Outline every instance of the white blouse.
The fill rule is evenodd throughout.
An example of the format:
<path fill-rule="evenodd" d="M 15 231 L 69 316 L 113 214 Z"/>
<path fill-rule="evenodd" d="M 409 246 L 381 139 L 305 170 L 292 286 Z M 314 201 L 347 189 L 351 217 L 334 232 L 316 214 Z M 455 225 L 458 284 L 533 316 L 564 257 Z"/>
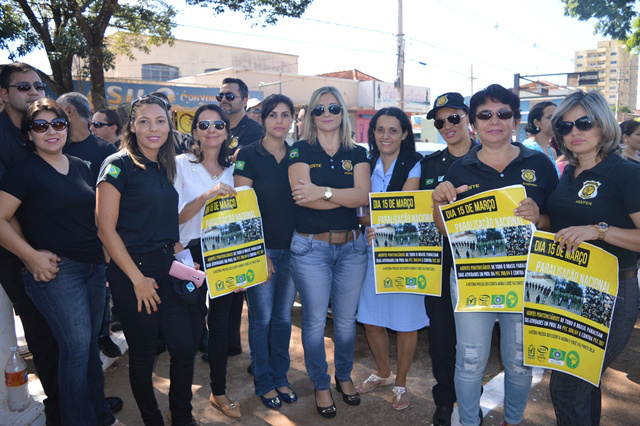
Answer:
<path fill-rule="evenodd" d="M 196 160 L 193 154 L 188 153 L 180 155 L 176 157 L 176 177 L 174 185 L 179 197 L 178 211 L 181 212 L 185 206 L 199 196 L 212 188 L 220 182 L 234 187 L 233 171 L 234 167 L 232 166 L 225 168 L 218 178 L 214 180 L 204 167 L 202 163 L 191 163 Z M 201 238 L 201 225 L 204 212 L 204 205 L 198 213 L 186 222 L 179 226 L 180 243 L 185 247 L 191 240 Z"/>

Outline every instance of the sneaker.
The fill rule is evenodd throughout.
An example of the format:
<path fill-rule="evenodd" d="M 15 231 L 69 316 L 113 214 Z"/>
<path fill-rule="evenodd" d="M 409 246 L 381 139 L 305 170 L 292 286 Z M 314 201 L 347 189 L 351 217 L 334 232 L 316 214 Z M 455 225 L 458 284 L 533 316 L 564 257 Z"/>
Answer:
<path fill-rule="evenodd" d="M 98 346 L 100 351 L 106 356 L 110 358 L 116 358 L 122 355 L 120 348 L 112 341 L 110 336 L 106 335 L 98 339 Z"/>

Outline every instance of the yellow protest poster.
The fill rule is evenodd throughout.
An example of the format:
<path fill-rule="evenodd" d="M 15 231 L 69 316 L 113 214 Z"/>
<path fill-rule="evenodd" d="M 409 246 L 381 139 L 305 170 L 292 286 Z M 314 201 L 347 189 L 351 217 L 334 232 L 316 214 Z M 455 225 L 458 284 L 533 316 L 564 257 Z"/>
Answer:
<path fill-rule="evenodd" d="M 230 293 L 239 288 L 247 288 L 267 281 L 268 276 L 265 245 L 260 213 L 255 192 L 252 188 L 236 188 L 237 192 L 236 196 L 215 197 L 206 203 L 202 224 L 202 232 L 201 243 L 210 298 L 214 298 Z"/>
<path fill-rule="evenodd" d="M 581 378 L 595 386 L 599 386 L 603 362 L 618 289 L 618 261 L 615 256 L 591 244 L 582 243 L 574 253 L 569 253 L 554 242 L 554 234 L 536 231 L 532 240 L 525 282 L 524 331 L 525 365 L 542 367 L 559 371 Z"/>
<path fill-rule="evenodd" d="M 530 222 L 514 215 L 514 210 L 527 195 L 522 185 L 515 185 L 480 193 L 440 208 L 445 225 L 454 259 L 454 266 L 458 299 L 455 312 L 523 312 L 523 286 L 529 245 L 534 227 Z"/>
<path fill-rule="evenodd" d="M 415 192 L 396 192 L 370 193 L 371 226 L 376 230 L 373 253 L 375 269 L 376 294 L 387 293 L 402 293 L 441 296 L 442 255 L 442 236 L 434 225 L 431 195 L 432 191 L 419 191 Z"/>

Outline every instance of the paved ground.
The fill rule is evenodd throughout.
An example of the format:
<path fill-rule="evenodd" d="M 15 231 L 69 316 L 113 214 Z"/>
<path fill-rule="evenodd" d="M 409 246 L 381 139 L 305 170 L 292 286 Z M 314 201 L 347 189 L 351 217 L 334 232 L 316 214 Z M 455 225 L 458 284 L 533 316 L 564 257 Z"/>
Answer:
<path fill-rule="evenodd" d="M 305 371 L 300 331 L 301 306 L 297 305 L 293 307 L 294 327 L 291 344 L 292 362 L 289 378 L 300 399 L 296 404 L 286 404 L 278 411 L 267 409 L 254 394 L 252 378 L 246 371 L 249 364 L 246 312 L 245 304 L 243 323 L 243 354 L 229 358 L 227 384 L 228 395 L 240 403 L 243 415 L 239 420 L 230 419 L 209 405 L 208 365 L 197 357 L 193 389 L 194 414 L 202 425 L 276 425 L 280 426 L 329 424 L 342 425 L 431 425 L 431 415 L 435 407 L 431 395 L 431 388 L 434 384 L 428 352 L 428 329 L 420 330 L 417 353 L 409 375 L 408 385 L 411 396 L 411 406 L 406 410 L 398 412 L 391 409 L 391 388 L 383 388 L 362 396 L 362 404 L 356 408 L 346 405 L 332 386 L 337 408 L 337 417 L 328 421 L 316 413 L 312 385 Z M 640 329 L 639 320 L 631 341 L 621 356 L 605 374 L 603 381 L 603 406 L 602 425 L 630 426 L 640 424 Z M 128 359 L 126 354 L 106 371 L 106 394 L 121 396 L 125 401 L 125 409 L 116 416 L 124 426 L 143 425 L 128 384 Z M 482 401 L 485 417 L 484 426 L 499 426 L 503 422 L 500 389 L 500 362 L 497 347 L 497 335 L 494 331 L 494 343 L 485 378 L 485 388 L 498 390 L 494 392 L 486 391 Z M 548 390 L 549 373 L 539 370 L 536 375 L 540 381 L 532 387 L 522 426 L 539 426 L 556 424 Z M 358 326 L 353 381 L 361 381 L 373 371 L 375 364 L 366 342 L 363 328 Z M 157 397 L 164 414 L 168 413 L 168 356 L 165 352 L 158 358 L 154 378 Z M 332 324 L 329 319 L 325 342 L 330 358 L 333 351 Z M 391 343 L 395 346 L 395 336 L 391 334 Z M 330 361 L 330 374 L 333 375 L 333 367 Z"/>

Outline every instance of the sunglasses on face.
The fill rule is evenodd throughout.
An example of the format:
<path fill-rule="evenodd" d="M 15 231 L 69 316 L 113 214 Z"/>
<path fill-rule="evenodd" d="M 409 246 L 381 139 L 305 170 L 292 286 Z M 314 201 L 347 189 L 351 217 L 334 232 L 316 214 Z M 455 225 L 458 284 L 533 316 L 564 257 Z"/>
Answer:
<path fill-rule="evenodd" d="M 556 130 L 560 135 L 564 136 L 570 133 L 575 125 L 576 128 L 581 131 L 587 131 L 593 128 L 594 124 L 589 116 L 584 116 L 579 118 L 573 122 L 565 121 L 560 121 L 556 123 Z"/>
<path fill-rule="evenodd" d="M 446 120 L 453 125 L 456 125 L 460 123 L 461 119 L 462 118 L 466 116 L 466 114 L 461 115 L 455 114 L 453 114 L 447 117 L 446 116 Z M 436 119 L 434 122 L 434 127 L 439 130 L 443 128 L 445 124 L 445 119 Z"/>
<path fill-rule="evenodd" d="M 208 129 L 213 125 L 214 129 L 221 130 L 225 129 L 226 125 L 225 121 L 219 120 L 212 121 L 208 120 L 202 120 L 204 121 L 199 121 L 197 125 L 198 129 L 204 131 Z"/>
<path fill-rule="evenodd" d="M 504 120 L 508 120 L 514 117 L 514 113 L 510 110 L 504 109 L 498 111 L 494 113 L 493 111 L 487 110 L 480 111 L 476 113 L 476 118 L 485 121 L 490 120 L 495 113 L 499 119 Z"/>
<path fill-rule="evenodd" d="M 41 119 L 32 120 L 34 121 L 29 125 L 30 129 L 37 133 L 43 133 L 47 131 L 50 125 L 55 131 L 61 131 L 67 128 L 68 123 L 65 119 L 61 118 L 57 118 L 49 122 L 45 120 Z"/>
<path fill-rule="evenodd" d="M 220 93 L 216 95 L 216 100 L 217 98 L 218 102 L 221 102 L 224 97 L 227 101 L 232 102 L 236 97 L 236 95 L 235 94 L 230 92 L 224 93 L 220 92 Z"/>
<path fill-rule="evenodd" d="M 96 121 L 93 121 L 92 123 L 91 121 L 91 125 L 96 128 L 101 128 L 105 126 L 110 126 L 113 124 Z"/>
<path fill-rule="evenodd" d="M 332 115 L 339 115 L 342 111 L 342 109 L 340 105 L 336 104 L 330 104 L 327 108 L 323 105 L 319 105 L 314 108 L 313 107 L 312 113 L 315 117 L 319 117 L 323 115 L 327 109 Z"/>
<path fill-rule="evenodd" d="M 258 115 L 261 114 L 261 109 L 253 109 L 249 111 L 250 113 Z"/>
<path fill-rule="evenodd" d="M 6 87 L 16 87 L 18 91 L 22 91 L 25 92 L 29 91 L 33 87 L 38 91 L 44 91 L 47 87 L 45 83 L 40 82 L 36 82 L 32 84 L 27 82 L 20 82 L 14 85 L 9 85 Z"/>

